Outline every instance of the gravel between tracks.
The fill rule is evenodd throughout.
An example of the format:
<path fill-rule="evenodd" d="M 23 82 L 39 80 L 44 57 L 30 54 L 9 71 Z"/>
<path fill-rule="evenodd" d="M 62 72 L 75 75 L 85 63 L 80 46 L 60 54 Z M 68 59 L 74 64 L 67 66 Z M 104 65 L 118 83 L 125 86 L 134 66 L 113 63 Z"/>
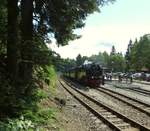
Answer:
<path fill-rule="evenodd" d="M 146 96 L 133 91 L 124 89 L 125 88 L 117 88 L 113 85 L 117 85 L 117 83 L 114 83 L 110 84 L 105 84 L 104 88 L 105 87 L 115 91 L 122 93 L 136 99 L 138 99 L 149 104 L 150 104 L 150 97 L 146 95 Z M 130 86 L 129 84 L 128 86 Z"/>
<path fill-rule="evenodd" d="M 110 131 L 112 130 L 101 121 L 98 119 L 92 114 L 84 107 L 64 89 L 60 86 L 58 86 L 57 91 L 57 97 L 59 97 L 59 99 L 62 99 L 66 101 L 66 105 L 61 108 L 61 111 L 58 116 L 59 118 L 59 120 L 62 125 L 63 130 L 66 131 Z M 60 85 L 59 83 L 58 85 Z"/>
<path fill-rule="evenodd" d="M 126 104 L 108 95 L 101 92 L 99 92 L 93 89 L 91 89 L 87 92 L 86 93 L 92 96 L 96 99 L 102 102 L 103 103 L 104 103 L 110 107 L 121 113 L 126 115 L 126 116 L 135 120 L 140 123 L 141 123 L 146 126 L 150 127 L 150 117 L 143 113 L 142 113 L 139 111 L 130 106 L 129 106 Z"/>

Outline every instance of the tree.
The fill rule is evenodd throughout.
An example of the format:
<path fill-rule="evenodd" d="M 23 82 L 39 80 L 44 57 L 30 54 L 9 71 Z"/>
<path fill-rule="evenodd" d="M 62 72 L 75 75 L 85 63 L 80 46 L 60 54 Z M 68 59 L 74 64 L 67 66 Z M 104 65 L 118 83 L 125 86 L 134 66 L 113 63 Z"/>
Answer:
<path fill-rule="evenodd" d="M 55 38 L 57 42 L 58 45 L 67 45 L 69 40 L 73 40 L 79 38 L 79 36 L 78 35 L 73 33 L 73 30 L 84 26 L 84 21 L 88 15 L 89 14 L 93 13 L 95 11 L 99 11 L 99 5 L 103 6 L 105 3 L 115 1 L 113 0 L 92 0 L 80 1 L 82 0 L 72 2 L 72 0 L 66 0 L 68 1 L 60 0 L 35 0 L 34 3 L 34 7 L 33 4 L 33 0 L 21 0 L 21 6 L 18 4 L 19 0 L 16 0 L 12 2 L 8 0 L 10 7 L 8 5 L 8 9 L 14 9 L 11 11 L 13 12 L 8 12 L 8 17 L 12 13 L 13 17 L 8 20 L 8 23 L 14 22 L 14 24 L 9 24 L 14 31 L 13 35 L 15 40 L 14 39 L 12 50 L 17 50 L 18 46 L 17 45 L 17 31 L 16 33 L 17 27 L 17 16 L 20 12 L 18 12 L 19 10 L 17 10 L 19 5 L 21 9 L 21 37 L 20 46 L 19 52 L 21 57 L 21 62 L 27 66 L 22 67 L 24 66 L 19 67 L 24 69 L 19 69 L 23 77 L 23 81 L 27 81 L 31 78 L 32 71 L 31 56 L 32 52 L 31 48 L 36 45 L 33 44 L 32 38 L 34 35 L 38 35 L 44 39 L 48 39 L 48 35 L 46 34 L 52 34 Z M 16 54 L 12 55 L 11 51 L 10 52 L 8 47 L 8 65 L 8 66 L 10 70 L 10 74 L 13 76 L 12 72 L 16 72 L 17 70 L 18 65 L 16 64 L 19 58 L 17 59 L 18 54 Z M 26 71 L 25 67 L 28 67 L 29 72 L 23 72 L 25 69 Z M 15 66 L 11 66 L 15 69 L 11 69 L 10 65 L 12 65 L 13 62 Z M 27 73 L 30 76 L 30 77 L 27 77 Z M 14 57 L 10 60 L 9 58 Z M 12 4 L 13 8 L 11 8 Z"/>
<path fill-rule="evenodd" d="M 111 50 L 108 62 L 108 67 L 114 71 L 116 72 L 121 71 L 123 72 L 125 69 L 125 59 L 122 54 L 123 53 L 116 53 L 116 51 L 115 46 L 112 46 L 112 50 Z"/>
<path fill-rule="evenodd" d="M 109 63 L 110 59 L 109 55 L 106 51 L 104 52 L 103 53 L 104 61 L 104 65 L 105 67 L 109 67 L 109 65 L 110 61 Z"/>
<path fill-rule="evenodd" d="M 109 64 L 111 69 L 113 69 L 113 71 L 117 72 L 121 72 L 119 71 L 123 72 L 125 68 L 125 60 L 122 54 L 123 53 L 118 53 L 114 55 L 110 55 L 110 63 Z"/>
<path fill-rule="evenodd" d="M 1 57 L 4 57 L 5 54 L 6 56 L 6 48 L 7 34 L 7 12 L 6 5 L 6 1 L 2 0 L 4 1 L 0 1 L 0 56 L 1 56 L 0 62 L 3 58 Z"/>
<path fill-rule="evenodd" d="M 76 57 L 76 66 L 79 66 L 83 64 L 82 57 L 80 54 Z"/>
<path fill-rule="evenodd" d="M 67 1 L 61 0 L 42 0 L 44 1 L 39 0 L 35 0 L 35 12 L 39 17 L 38 23 L 44 27 L 46 28 L 44 29 L 50 33 L 53 33 L 55 38 L 56 38 L 58 46 L 59 45 L 65 45 L 67 44 L 69 40 L 73 40 L 79 37 L 79 36 L 73 33 L 73 30 L 79 28 L 83 27 L 85 25 L 83 21 L 85 20 L 87 16 L 95 11 L 99 11 L 99 5 L 103 6 L 105 3 L 110 2 L 115 0 L 88 0 L 84 1 L 80 0 L 76 1 L 68 0 Z"/>
<path fill-rule="evenodd" d="M 37 78 L 37 68 L 45 68 L 45 65 L 51 64 L 52 58 L 52 54 L 46 45 L 46 41 L 51 40 L 52 37 L 56 39 L 58 45 L 66 45 L 71 40 L 81 37 L 76 34 L 74 34 L 74 30 L 82 27 L 86 24 L 84 22 L 87 16 L 95 11 L 99 11 L 99 5 L 103 6 L 105 3 L 110 2 L 115 0 L 80 0 L 76 1 L 68 0 L 6 0 L 8 1 L 2 0 L 0 3 L 0 18 L 5 18 L 0 20 L 0 35 L 0 43 L 3 48 L 0 50 L 4 50 L 5 56 L 2 58 L 7 58 L 7 61 L 5 62 L 7 69 L 3 70 L 0 64 L 0 82 L 1 86 L 0 91 L 2 98 L 0 102 L 0 107 L 7 107 L 2 110 L 9 109 L 7 115 L 12 114 L 10 115 L 14 116 L 21 110 L 25 109 L 25 104 L 29 103 L 28 97 L 31 102 L 35 93 L 33 89 L 36 89 L 35 79 Z M 4 35 L 1 33 L 4 32 Z M 7 48 L 7 52 L 5 51 Z"/>
<path fill-rule="evenodd" d="M 18 64 L 18 44 L 17 46 L 18 42 L 18 14 L 19 12 L 18 7 L 18 0 L 8 0 L 7 6 L 8 12 L 8 29 L 7 46 L 7 68 L 10 76 L 15 80 L 16 80 L 18 67 L 17 62 Z"/>
<path fill-rule="evenodd" d="M 95 63 L 97 63 L 101 65 L 106 66 L 106 63 L 103 53 L 99 52 L 99 54 L 97 55 L 93 55 L 88 58 L 89 60 Z"/>
<path fill-rule="evenodd" d="M 131 63 L 131 59 L 130 55 L 132 47 L 133 47 L 132 40 L 130 40 L 128 46 L 125 56 L 126 62 L 126 71 L 129 71 Z"/>
<path fill-rule="evenodd" d="M 150 37 L 149 37 L 150 35 L 148 34 L 146 35 L 145 35 L 142 37 L 141 37 L 139 41 L 135 41 L 135 43 L 134 43 L 132 48 L 131 51 L 130 58 L 131 56 L 131 63 L 132 69 L 140 71 L 143 67 L 148 68 L 150 71 L 150 60 L 149 62 L 150 56 Z"/>
<path fill-rule="evenodd" d="M 109 54 L 114 55 L 116 54 L 116 50 L 114 44 L 112 47 L 111 53 Z"/>
<path fill-rule="evenodd" d="M 32 58 L 33 54 L 32 52 L 34 47 L 33 42 L 33 0 L 22 0 L 21 3 L 21 34 L 22 38 L 21 45 L 21 50 L 20 48 L 21 55 L 20 72 L 19 71 L 20 76 L 18 77 L 21 77 L 23 82 L 24 83 L 28 83 L 32 78 L 32 71 L 33 63 Z"/>

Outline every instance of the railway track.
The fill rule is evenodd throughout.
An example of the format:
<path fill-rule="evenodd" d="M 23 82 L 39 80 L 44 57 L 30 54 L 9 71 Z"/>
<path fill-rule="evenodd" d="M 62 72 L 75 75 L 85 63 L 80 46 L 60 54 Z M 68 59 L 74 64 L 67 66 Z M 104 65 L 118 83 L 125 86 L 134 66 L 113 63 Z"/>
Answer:
<path fill-rule="evenodd" d="M 142 84 L 146 85 L 150 85 L 150 82 L 145 82 L 141 81 L 133 80 L 133 82 Z"/>
<path fill-rule="evenodd" d="M 139 94 L 145 96 L 150 96 L 150 91 L 148 90 L 143 89 L 139 88 L 125 88 L 125 90 L 131 91 Z"/>
<path fill-rule="evenodd" d="M 118 84 L 117 86 L 113 84 L 107 82 L 107 84 L 120 88 L 134 92 L 135 92 L 142 95 L 146 96 L 150 96 L 150 91 L 148 90 L 143 89 L 139 87 L 126 87 L 129 86 L 131 85 L 125 85 L 124 89 L 122 86 L 121 88 L 122 85 L 119 86 Z"/>
<path fill-rule="evenodd" d="M 127 104 L 127 105 L 131 106 L 140 111 L 148 115 L 149 117 L 150 115 L 150 104 L 144 102 L 134 98 L 132 98 L 128 96 L 118 92 L 114 91 L 113 90 L 101 87 L 97 89 L 95 89 L 106 94 L 114 98 L 120 100 L 118 101 L 122 101 L 122 102 Z M 72 83 L 73 84 L 75 85 L 73 86 L 77 86 L 76 84 Z"/>
<path fill-rule="evenodd" d="M 131 88 L 133 89 L 129 88 L 127 90 L 138 92 L 138 93 L 143 94 L 149 96 L 150 96 L 150 91 L 148 90 L 143 89 L 139 88 Z"/>
<path fill-rule="evenodd" d="M 150 85 L 150 82 L 146 82 L 135 80 L 133 80 L 133 83 L 137 83 L 146 85 Z M 110 80 L 113 81 L 118 81 L 118 79 L 114 79 L 116 80 Z M 104 81 L 111 81 L 109 80 L 105 79 L 107 80 Z M 122 80 L 125 82 L 127 80 Z"/>
<path fill-rule="evenodd" d="M 142 125 L 141 124 L 136 122 L 133 120 L 128 118 L 122 114 L 117 112 L 118 111 L 113 110 L 106 105 L 105 105 L 91 97 L 87 95 L 78 89 L 73 86 L 72 84 L 66 83 L 65 82 L 61 80 L 62 81 L 59 81 L 62 87 L 64 88 L 74 97 L 84 106 L 90 111 L 98 118 L 102 120 L 108 125 L 112 128 L 112 130 L 120 131 L 124 130 L 129 131 L 150 131 L 150 128 Z"/>
<path fill-rule="evenodd" d="M 105 88 L 101 87 L 97 89 L 95 89 L 106 94 L 110 96 L 123 102 L 126 103 L 126 104 L 131 106 L 144 113 L 148 115 L 149 117 L 150 115 L 150 104 L 145 103 L 136 99 L 130 97 L 121 93 L 116 92 L 110 89 Z"/>

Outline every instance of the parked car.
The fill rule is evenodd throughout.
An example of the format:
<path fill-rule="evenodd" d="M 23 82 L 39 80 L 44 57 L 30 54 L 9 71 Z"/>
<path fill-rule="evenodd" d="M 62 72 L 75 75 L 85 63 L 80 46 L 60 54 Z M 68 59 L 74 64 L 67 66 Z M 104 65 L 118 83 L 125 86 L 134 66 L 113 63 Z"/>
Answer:
<path fill-rule="evenodd" d="M 150 81 L 150 74 L 148 73 L 146 73 L 146 81 Z"/>
<path fill-rule="evenodd" d="M 142 77 L 142 73 L 135 73 L 131 76 L 135 79 L 140 79 Z"/>

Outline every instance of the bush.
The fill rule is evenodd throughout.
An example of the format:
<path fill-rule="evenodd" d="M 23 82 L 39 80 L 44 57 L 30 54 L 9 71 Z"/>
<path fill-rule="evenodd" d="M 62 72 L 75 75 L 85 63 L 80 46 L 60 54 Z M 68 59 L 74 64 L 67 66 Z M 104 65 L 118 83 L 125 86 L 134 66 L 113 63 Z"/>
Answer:
<path fill-rule="evenodd" d="M 55 112 L 53 109 L 47 108 L 41 109 L 44 107 L 39 107 L 38 105 L 40 101 L 40 100 L 48 98 L 49 93 L 50 91 L 49 89 L 51 89 L 55 87 L 56 83 L 56 74 L 55 70 L 53 66 L 44 66 L 44 68 L 38 67 L 38 71 L 35 72 L 34 77 L 36 79 L 38 75 L 38 81 L 44 81 L 47 79 L 49 82 L 49 87 L 53 87 L 48 89 L 49 91 L 45 91 L 45 90 L 41 88 L 37 88 L 38 86 L 41 87 L 33 81 L 32 82 L 27 88 L 32 89 L 29 95 L 24 95 L 24 93 L 19 93 L 20 91 L 14 89 L 12 85 L 12 84 L 6 75 L 0 75 L 0 87 L 1 85 L 0 91 L 0 95 L 2 99 L 0 101 L 0 107 L 1 105 L 0 111 L 0 115 L 4 117 L 2 119 L 1 117 L 0 126 L 0 131 L 33 131 L 38 130 L 39 125 L 43 124 L 48 122 L 49 119 L 55 119 Z M 7 112 L 7 114 L 3 113 Z M 21 88 L 21 87 L 22 86 L 18 87 Z"/>
<path fill-rule="evenodd" d="M 3 131 L 34 131 L 36 128 L 34 124 L 33 124 L 31 120 L 29 120 L 25 119 L 22 115 L 19 119 L 8 119 L 8 122 L 1 122 L 0 125 L 0 130 Z"/>

